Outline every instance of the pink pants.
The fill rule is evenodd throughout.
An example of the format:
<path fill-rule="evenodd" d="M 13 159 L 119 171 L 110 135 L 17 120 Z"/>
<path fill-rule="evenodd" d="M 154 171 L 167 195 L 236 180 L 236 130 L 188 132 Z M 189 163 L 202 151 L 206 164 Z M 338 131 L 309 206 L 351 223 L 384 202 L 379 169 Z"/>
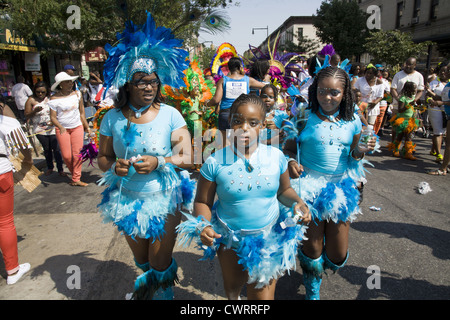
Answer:
<path fill-rule="evenodd" d="M 19 267 L 18 260 L 17 235 L 14 223 L 14 218 L 13 214 L 14 208 L 14 180 L 12 171 L 0 175 L 0 248 L 7 273 L 9 276 L 17 271 Z"/>
<path fill-rule="evenodd" d="M 60 135 L 60 130 L 56 127 L 56 137 L 58 141 L 60 148 L 62 157 L 67 167 L 72 175 L 72 181 L 76 182 L 80 181 L 81 177 L 82 167 L 82 161 L 79 156 L 80 152 L 83 147 L 84 137 L 84 130 L 82 125 L 72 129 L 66 129 L 66 133 Z"/>

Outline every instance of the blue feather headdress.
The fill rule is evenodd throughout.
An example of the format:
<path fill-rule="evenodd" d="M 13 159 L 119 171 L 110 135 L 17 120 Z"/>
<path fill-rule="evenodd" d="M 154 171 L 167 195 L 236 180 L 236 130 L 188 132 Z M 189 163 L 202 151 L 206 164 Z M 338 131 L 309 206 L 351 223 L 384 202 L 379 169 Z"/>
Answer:
<path fill-rule="evenodd" d="M 143 25 L 135 25 L 132 21 L 128 21 L 123 32 L 117 34 L 118 44 L 114 46 L 107 44 L 104 49 L 108 52 L 108 57 L 104 67 L 104 81 L 105 93 L 112 85 L 116 88 L 120 88 L 132 79 L 134 73 L 139 72 L 151 73 L 156 72 L 163 84 L 178 88 L 186 86 L 183 79 L 186 75 L 182 72 L 189 67 L 188 52 L 181 48 L 183 40 L 175 38 L 170 29 L 161 26 L 156 28 L 155 22 L 150 13 L 147 11 L 147 22 Z"/>
<path fill-rule="evenodd" d="M 321 51 L 319 51 L 317 55 L 322 56 L 326 57 L 322 65 L 319 60 L 316 58 L 316 62 L 317 64 L 315 69 L 314 74 L 318 74 L 321 70 L 326 68 L 330 66 L 330 60 L 332 56 L 336 54 L 335 50 L 332 44 L 327 44 L 327 45 L 323 47 Z M 337 67 L 342 69 L 348 74 L 350 70 L 351 66 L 350 61 L 349 59 L 345 59 L 345 60 L 340 63 L 339 63 Z M 351 81 L 352 75 L 349 75 Z"/>

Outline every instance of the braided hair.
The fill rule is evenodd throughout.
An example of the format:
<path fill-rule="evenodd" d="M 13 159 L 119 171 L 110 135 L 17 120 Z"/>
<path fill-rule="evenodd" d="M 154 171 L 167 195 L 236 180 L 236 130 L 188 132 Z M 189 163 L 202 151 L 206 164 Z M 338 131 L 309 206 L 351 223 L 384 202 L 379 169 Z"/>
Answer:
<path fill-rule="evenodd" d="M 341 102 L 339 106 L 339 114 L 340 118 L 346 121 L 350 121 L 354 119 L 354 110 L 355 112 L 354 101 L 355 101 L 353 93 L 351 87 L 350 79 L 348 75 L 344 70 L 337 67 L 327 67 L 319 72 L 315 78 L 314 81 L 308 90 L 309 100 L 309 107 L 313 113 L 319 112 L 320 105 L 317 98 L 317 92 L 318 82 L 325 78 L 333 77 L 341 81 L 343 85 L 343 97 Z"/>
<path fill-rule="evenodd" d="M 230 109 L 230 121 L 233 114 L 235 114 L 240 106 L 246 104 L 252 104 L 257 106 L 260 107 L 263 121 L 265 120 L 266 111 L 266 107 L 265 104 L 261 98 L 255 95 L 249 94 L 241 94 L 233 103 Z"/>
<path fill-rule="evenodd" d="M 275 102 L 277 101 L 278 97 L 278 89 L 272 84 L 270 83 L 266 85 L 262 88 L 261 89 L 261 93 L 260 93 L 261 95 L 265 93 L 266 90 L 270 88 L 271 89 L 272 89 L 274 94 L 274 98 Z"/>
<path fill-rule="evenodd" d="M 417 86 L 414 82 L 410 81 L 407 81 L 404 85 L 402 91 L 401 90 L 401 95 L 403 95 L 407 97 L 414 97 L 416 93 Z"/>

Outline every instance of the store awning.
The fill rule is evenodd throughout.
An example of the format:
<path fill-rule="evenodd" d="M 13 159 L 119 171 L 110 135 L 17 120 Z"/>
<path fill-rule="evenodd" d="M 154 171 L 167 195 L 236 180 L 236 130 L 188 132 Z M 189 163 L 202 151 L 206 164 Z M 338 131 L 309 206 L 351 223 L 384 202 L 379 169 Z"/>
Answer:
<path fill-rule="evenodd" d="M 7 50 L 19 51 L 30 52 L 38 52 L 38 48 L 35 45 L 34 41 L 25 41 L 25 39 L 19 36 L 15 30 L 8 28 L 0 29 L 0 49 Z"/>

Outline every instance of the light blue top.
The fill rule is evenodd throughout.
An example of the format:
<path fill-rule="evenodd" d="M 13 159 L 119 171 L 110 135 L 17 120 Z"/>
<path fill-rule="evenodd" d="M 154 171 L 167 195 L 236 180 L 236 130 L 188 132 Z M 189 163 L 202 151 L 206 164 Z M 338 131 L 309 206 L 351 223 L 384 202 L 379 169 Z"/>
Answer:
<path fill-rule="evenodd" d="M 279 149 L 269 146 L 260 144 L 249 160 L 254 169 L 252 172 L 247 172 L 243 160 L 235 155 L 230 146 L 220 150 L 210 156 L 203 165 L 200 172 L 205 179 L 215 182 L 217 186 L 216 191 L 218 198 L 216 208 L 218 216 L 233 230 L 252 229 L 260 229 L 271 223 L 279 215 L 279 206 L 277 198 L 280 177 L 287 169 L 287 162 L 285 157 Z"/>
<path fill-rule="evenodd" d="M 450 81 L 444 88 L 441 94 L 442 101 L 445 103 L 444 106 L 445 114 L 446 112 L 447 116 L 450 116 Z"/>
<path fill-rule="evenodd" d="M 354 136 L 360 133 L 362 128 L 362 124 L 360 118 L 355 115 L 353 121 L 348 121 L 340 120 L 334 123 L 322 121 L 316 114 L 310 114 L 305 128 L 300 135 L 301 160 L 301 164 L 313 170 L 327 174 L 342 174 L 347 170 L 349 158 L 350 149 Z"/>
<path fill-rule="evenodd" d="M 133 156 L 142 155 L 161 156 L 168 157 L 172 155 L 171 140 L 172 132 L 186 125 L 185 121 L 181 114 L 173 107 L 161 103 L 159 111 L 155 119 L 148 123 L 142 124 L 131 123 L 130 128 L 126 130 L 128 121 L 119 109 L 113 109 L 107 112 L 102 120 L 100 130 L 101 135 L 113 137 L 113 146 L 116 157 L 129 159 Z M 148 174 L 138 174 L 132 166 L 128 174 L 123 180 L 123 187 L 129 190 L 139 192 L 153 192 L 162 190 L 162 186 L 160 182 L 160 173 L 156 170 Z M 127 141 L 129 145 L 126 157 Z"/>
<path fill-rule="evenodd" d="M 249 77 L 245 76 L 239 80 L 232 79 L 224 75 L 223 80 L 223 94 L 220 106 L 221 110 L 229 109 L 234 101 L 242 94 L 248 94 L 250 89 L 249 84 Z"/>

